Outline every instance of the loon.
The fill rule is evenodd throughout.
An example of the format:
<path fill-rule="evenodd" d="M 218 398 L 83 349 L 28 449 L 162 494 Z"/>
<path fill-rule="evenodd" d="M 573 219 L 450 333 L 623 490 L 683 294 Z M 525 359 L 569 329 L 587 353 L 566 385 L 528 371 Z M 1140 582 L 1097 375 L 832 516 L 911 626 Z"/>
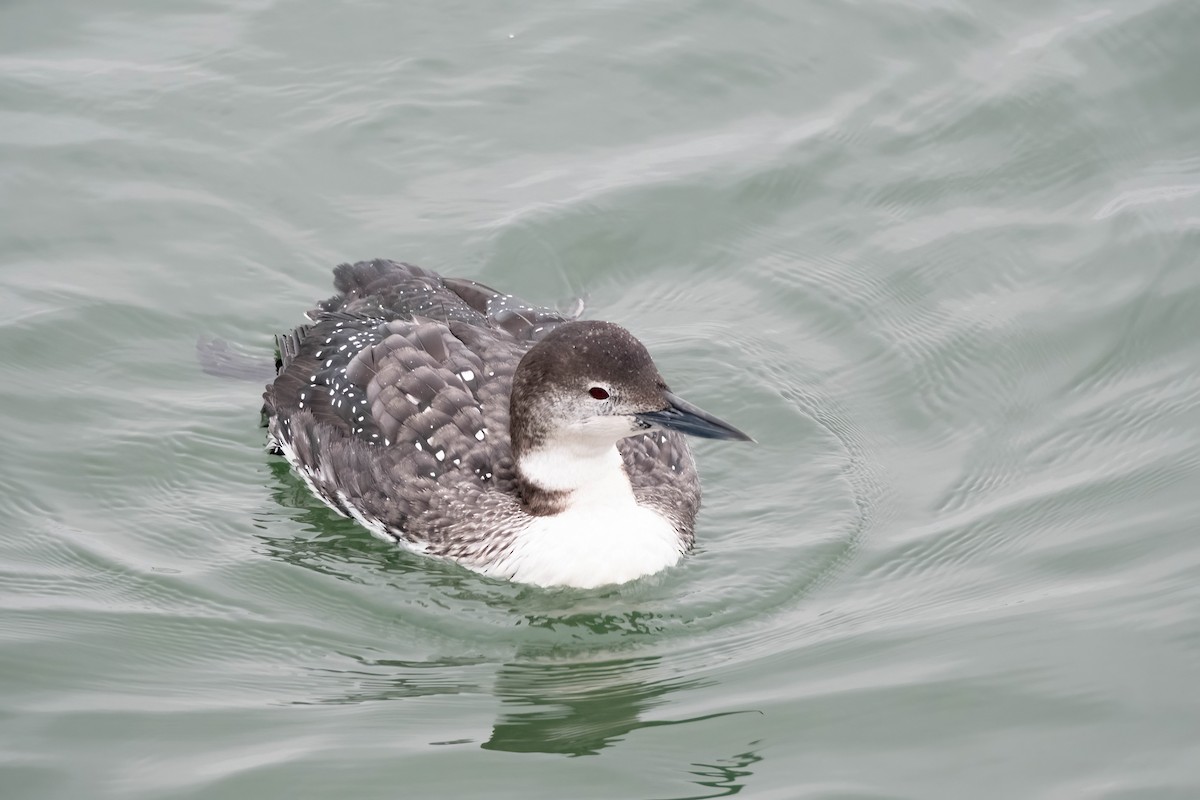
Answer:
<path fill-rule="evenodd" d="M 700 503 L 700 484 L 684 434 L 708 438 L 753 441 L 749 436 L 671 393 L 645 347 L 622 326 L 532 305 L 473 281 L 443 277 L 432 271 L 388 259 L 338 265 L 333 272 L 337 294 L 306 314 L 312 323 L 277 337 L 276 375 L 263 395 L 272 450 L 283 455 L 317 498 L 381 538 L 415 552 L 451 560 L 485 575 L 538 586 L 589 588 L 629 581 L 674 566 L 693 544 L 693 525 Z"/>

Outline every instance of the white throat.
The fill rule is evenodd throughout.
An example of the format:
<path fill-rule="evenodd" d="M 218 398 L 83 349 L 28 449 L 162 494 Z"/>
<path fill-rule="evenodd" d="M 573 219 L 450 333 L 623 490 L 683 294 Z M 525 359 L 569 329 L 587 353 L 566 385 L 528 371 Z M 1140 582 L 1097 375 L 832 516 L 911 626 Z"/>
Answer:
<path fill-rule="evenodd" d="M 538 449 L 523 455 L 518 466 L 523 477 L 543 490 L 556 492 L 563 491 L 571 493 L 570 505 L 599 503 L 610 507 L 633 502 L 633 493 L 619 452 L 614 444 L 598 446 L 590 442 L 576 442 L 557 439 Z"/>
<path fill-rule="evenodd" d="M 590 443 L 564 444 L 559 440 L 523 455 L 518 468 L 525 479 L 546 490 L 569 492 L 565 508 L 557 514 L 537 517 L 519 534 L 509 554 L 481 571 L 543 586 L 569 586 L 585 588 L 624 582 L 658 571 L 677 562 L 684 551 L 682 540 L 671 522 L 653 510 L 637 504 L 620 455 L 613 443 L 601 448 Z"/>

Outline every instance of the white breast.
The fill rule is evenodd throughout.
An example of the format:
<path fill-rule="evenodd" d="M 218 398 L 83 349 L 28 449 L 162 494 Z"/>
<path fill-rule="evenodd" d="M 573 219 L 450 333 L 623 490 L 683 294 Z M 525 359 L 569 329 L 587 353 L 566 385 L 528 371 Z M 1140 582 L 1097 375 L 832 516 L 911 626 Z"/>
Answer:
<path fill-rule="evenodd" d="M 499 560 L 475 568 L 487 574 L 536 585 L 587 588 L 626 582 L 661 570 L 678 562 L 682 554 L 682 540 L 670 521 L 654 511 L 637 504 L 615 446 L 603 456 L 602 465 L 588 464 L 587 477 L 571 493 L 569 506 L 560 514 L 538 517 L 518 535 L 512 547 Z M 523 461 L 526 472 L 542 473 L 550 484 L 550 475 L 560 480 L 579 471 L 581 464 L 564 463 L 561 452 Z"/>
<path fill-rule="evenodd" d="M 636 506 L 616 513 L 577 509 L 538 519 L 521 534 L 504 558 L 480 568 L 483 573 L 542 586 L 564 586 L 588 588 L 625 582 L 657 572 L 678 562 L 681 556 L 680 538 L 670 523 L 651 510 Z"/>

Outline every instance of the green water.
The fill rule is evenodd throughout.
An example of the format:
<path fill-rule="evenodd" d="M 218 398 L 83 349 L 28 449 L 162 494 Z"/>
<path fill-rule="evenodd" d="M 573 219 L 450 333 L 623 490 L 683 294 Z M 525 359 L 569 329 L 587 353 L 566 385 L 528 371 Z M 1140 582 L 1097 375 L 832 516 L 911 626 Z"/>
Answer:
<path fill-rule="evenodd" d="M 193 0 L 8 0 L 0 11 L 0 797 L 25 798 L 1055 798 L 1200 798 L 1200 6 L 1186 0 L 694 2 L 428 3 Z M 756 436 L 758 447 L 702 442 L 695 447 L 706 492 L 696 552 L 677 568 L 615 591 L 549 592 L 508 585 L 395 550 L 326 510 L 261 446 L 260 385 L 204 375 L 194 357 L 197 337 L 215 335 L 267 357 L 272 336 L 329 293 L 332 264 L 377 256 L 405 259 L 551 304 L 585 295 L 591 316 L 621 322 L 646 341 L 674 390 Z"/>

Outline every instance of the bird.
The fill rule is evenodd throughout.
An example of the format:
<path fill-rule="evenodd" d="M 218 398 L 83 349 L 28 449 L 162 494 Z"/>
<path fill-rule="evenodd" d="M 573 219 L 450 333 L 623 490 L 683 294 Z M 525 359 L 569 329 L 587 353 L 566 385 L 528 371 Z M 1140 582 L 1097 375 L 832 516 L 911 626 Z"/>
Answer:
<path fill-rule="evenodd" d="M 448 560 L 493 578 L 542 587 L 592 588 L 625 583 L 672 567 L 692 548 L 701 495 L 699 478 L 685 435 L 716 439 L 754 441 L 748 435 L 672 393 L 644 345 L 622 326 L 534 305 L 471 280 L 446 277 L 409 263 L 377 259 L 339 265 L 333 271 L 335 295 L 307 313 L 308 323 L 276 337 L 276 374 L 262 395 L 270 448 L 285 459 L 318 499 L 379 537 L 414 552 Z"/>

